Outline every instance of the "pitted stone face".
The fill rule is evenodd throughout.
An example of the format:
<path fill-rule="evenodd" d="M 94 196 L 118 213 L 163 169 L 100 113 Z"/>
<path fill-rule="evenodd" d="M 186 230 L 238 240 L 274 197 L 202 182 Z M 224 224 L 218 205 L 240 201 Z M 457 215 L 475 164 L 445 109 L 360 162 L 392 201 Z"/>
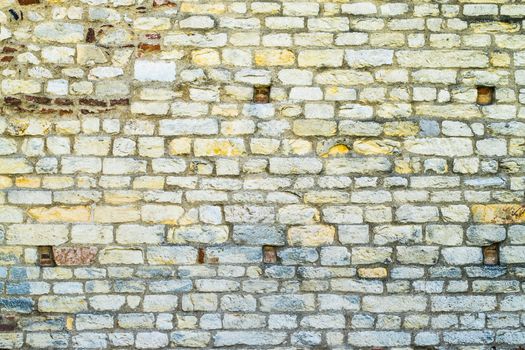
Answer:
<path fill-rule="evenodd" d="M 99 248 L 93 247 L 54 247 L 53 252 L 54 258 L 57 266 L 65 266 L 86 265 L 90 265 L 94 263 Z"/>
<path fill-rule="evenodd" d="M 312 0 L 233 1 L 201 0 L 0 0 L 0 348 L 104 349 L 241 348 L 265 349 L 516 348 L 525 345 L 523 281 L 525 274 L 525 68 L 524 4 L 509 0 L 388 1 Z"/>

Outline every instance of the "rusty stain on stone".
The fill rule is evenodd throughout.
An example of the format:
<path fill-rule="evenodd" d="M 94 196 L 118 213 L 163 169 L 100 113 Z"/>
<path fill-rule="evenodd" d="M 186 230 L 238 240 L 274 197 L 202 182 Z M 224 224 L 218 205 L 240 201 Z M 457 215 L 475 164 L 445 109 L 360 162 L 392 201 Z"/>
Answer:
<path fill-rule="evenodd" d="M 96 247 L 53 247 L 53 252 L 55 257 L 55 261 L 58 267 L 59 266 L 91 265 L 90 264 L 94 263 L 98 250 Z"/>
<path fill-rule="evenodd" d="M 525 205 L 521 204 L 489 204 L 487 205 L 472 205 L 473 222 L 499 224 L 504 224 L 525 223 Z"/>

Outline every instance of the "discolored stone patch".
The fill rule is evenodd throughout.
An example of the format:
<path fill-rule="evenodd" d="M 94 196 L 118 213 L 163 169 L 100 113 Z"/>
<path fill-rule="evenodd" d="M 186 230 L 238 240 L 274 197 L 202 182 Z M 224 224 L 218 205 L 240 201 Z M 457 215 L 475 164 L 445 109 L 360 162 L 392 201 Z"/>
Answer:
<path fill-rule="evenodd" d="M 68 266 L 85 265 L 89 265 L 93 264 L 97 256 L 98 248 L 94 247 L 53 247 L 53 252 L 55 260 L 57 266 Z"/>
<path fill-rule="evenodd" d="M 500 224 L 516 224 L 525 222 L 525 205 L 519 204 L 491 204 L 487 205 L 472 205 L 472 212 L 474 222 Z"/>

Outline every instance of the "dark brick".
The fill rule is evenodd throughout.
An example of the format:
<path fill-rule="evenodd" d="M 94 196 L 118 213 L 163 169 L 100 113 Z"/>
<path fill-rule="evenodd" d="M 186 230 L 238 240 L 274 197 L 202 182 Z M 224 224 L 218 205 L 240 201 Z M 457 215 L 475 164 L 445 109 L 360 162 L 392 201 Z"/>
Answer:
<path fill-rule="evenodd" d="M 13 331 L 17 328 L 17 320 L 15 315 L 0 315 L 0 332 L 4 332 Z"/>
<path fill-rule="evenodd" d="M 18 0 L 18 3 L 23 6 L 37 4 L 41 3 L 40 2 L 39 0 Z"/>
<path fill-rule="evenodd" d="M 8 105 L 15 106 L 20 106 L 22 102 L 20 99 L 8 96 L 6 97 L 4 97 L 4 103 Z"/>
<path fill-rule="evenodd" d="M 105 101 L 93 99 L 83 98 L 81 99 L 79 99 L 79 103 L 83 105 L 86 105 L 96 107 L 105 107 L 107 106 L 107 102 Z"/>
<path fill-rule="evenodd" d="M 121 99 L 114 99 L 110 100 L 110 106 L 116 106 L 120 105 L 125 106 L 129 105 L 129 99 L 125 98 Z"/>
<path fill-rule="evenodd" d="M 26 95 L 25 98 L 28 101 L 40 104 L 46 104 L 46 105 L 50 104 L 51 100 L 51 99 L 46 97 L 40 96 L 36 96 Z"/>
<path fill-rule="evenodd" d="M 5 46 L 4 48 L 3 46 L 2 53 L 12 53 L 17 51 L 17 49 L 12 47 Z"/>
<path fill-rule="evenodd" d="M 66 106 L 73 105 L 74 103 L 72 100 L 64 98 L 56 98 L 55 100 L 54 98 L 54 103 L 58 105 L 62 105 Z"/>

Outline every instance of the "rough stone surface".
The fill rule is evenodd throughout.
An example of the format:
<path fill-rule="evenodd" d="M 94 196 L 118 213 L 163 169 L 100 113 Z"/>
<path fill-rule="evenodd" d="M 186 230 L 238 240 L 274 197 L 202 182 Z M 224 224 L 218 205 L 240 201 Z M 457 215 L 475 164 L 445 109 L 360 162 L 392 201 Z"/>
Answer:
<path fill-rule="evenodd" d="M 510 0 L 377 1 L 361 0 L 110 0 L 0 0 L 0 349 L 179 349 L 201 348 L 248 349 L 521 349 L 525 344 L 525 108 L 525 4 Z"/>

